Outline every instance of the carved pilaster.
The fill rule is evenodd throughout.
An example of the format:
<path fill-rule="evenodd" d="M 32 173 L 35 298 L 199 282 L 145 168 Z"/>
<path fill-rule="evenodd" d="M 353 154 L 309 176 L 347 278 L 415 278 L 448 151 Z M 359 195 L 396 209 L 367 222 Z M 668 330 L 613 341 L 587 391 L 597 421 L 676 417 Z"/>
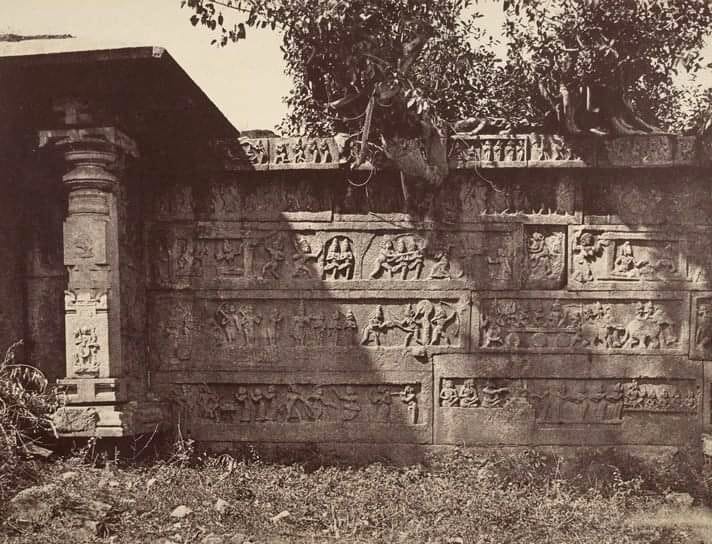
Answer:
<path fill-rule="evenodd" d="M 138 288 L 132 279 L 125 276 L 127 254 L 124 237 L 127 230 L 125 213 L 127 193 L 122 177 L 129 157 L 135 154 L 135 144 L 115 129 L 72 129 L 41 133 L 41 145 L 51 144 L 64 160 L 66 170 L 61 179 L 67 194 L 67 209 L 63 231 L 63 263 L 68 271 L 64 306 L 66 378 L 59 381 L 67 390 L 68 405 L 64 410 L 64 418 L 67 411 L 93 409 L 96 413 L 93 423 L 84 430 L 69 425 L 65 433 L 76 435 L 123 436 L 142 432 L 137 423 L 145 393 L 145 382 L 141 379 L 143 363 L 142 356 L 126 356 L 131 334 L 137 331 L 128 331 L 126 314 L 131 311 L 127 302 Z"/>

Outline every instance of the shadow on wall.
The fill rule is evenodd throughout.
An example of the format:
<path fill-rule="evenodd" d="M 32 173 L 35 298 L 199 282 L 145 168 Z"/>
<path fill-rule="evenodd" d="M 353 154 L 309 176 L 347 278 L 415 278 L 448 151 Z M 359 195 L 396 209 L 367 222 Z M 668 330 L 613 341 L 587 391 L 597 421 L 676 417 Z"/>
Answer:
<path fill-rule="evenodd" d="M 580 226 L 584 215 L 576 203 L 584 176 L 519 170 L 485 177 L 475 173 L 452 175 L 436 197 L 437 225 L 417 220 L 422 212 L 405 201 L 397 176 L 376 177 L 366 189 L 353 189 L 338 175 L 324 172 L 240 173 L 202 184 L 179 182 L 159 188 L 147 219 L 150 261 L 149 336 L 153 388 L 175 405 L 174 415 L 189 436 L 223 450 L 258 443 L 263 450 L 297 456 L 306 452 L 353 461 L 380 458 L 416 461 L 430 445 L 517 446 L 676 446 L 694 440 L 700 404 L 699 374 L 688 360 L 687 295 L 683 284 L 666 289 L 682 270 L 682 255 L 675 256 L 669 228 L 660 242 L 644 228 L 632 228 L 615 219 L 616 226 Z"/>

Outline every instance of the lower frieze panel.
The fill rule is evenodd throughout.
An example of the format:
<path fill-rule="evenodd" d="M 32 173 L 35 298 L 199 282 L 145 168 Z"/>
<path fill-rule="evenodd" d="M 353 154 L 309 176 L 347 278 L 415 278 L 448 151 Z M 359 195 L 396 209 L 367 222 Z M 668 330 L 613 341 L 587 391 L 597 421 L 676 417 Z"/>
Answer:
<path fill-rule="evenodd" d="M 506 359 L 481 361 L 447 358 L 435 363 L 434 440 L 436 444 L 495 445 L 583 445 L 598 446 L 622 444 L 679 445 L 699 438 L 702 406 L 701 372 L 697 366 L 680 358 L 680 367 L 671 373 L 666 372 L 674 361 L 610 361 L 605 359 L 585 361 L 561 361 L 561 365 L 543 359 L 523 361 L 519 369 Z"/>
<path fill-rule="evenodd" d="M 158 388 L 162 397 L 172 404 L 174 417 L 198 440 L 226 440 L 246 442 L 325 442 L 430 443 L 432 439 L 432 383 L 429 373 L 406 373 L 324 375 L 320 374 L 289 374 L 245 373 L 237 383 L 214 380 L 201 383 L 179 382 L 161 384 Z"/>

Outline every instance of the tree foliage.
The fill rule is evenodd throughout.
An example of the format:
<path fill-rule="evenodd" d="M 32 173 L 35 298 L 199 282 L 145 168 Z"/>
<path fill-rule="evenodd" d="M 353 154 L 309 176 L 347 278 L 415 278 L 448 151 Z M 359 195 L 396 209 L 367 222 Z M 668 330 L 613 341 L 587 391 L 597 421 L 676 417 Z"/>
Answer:
<path fill-rule="evenodd" d="M 507 32 L 510 39 L 509 59 L 526 75 L 525 84 L 529 94 L 539 99 L 539 110 L 550 128 L 575 133 L 587 130 L 599 133 L 626 134 L 656 131 L 656 127 L 651 124 L 656 118 L 668 116 L 675 99 L 673 95 L 673 77 L 681 67 L 693 73 L 701 67 L 700 52 L 712 24 L 712 5 L 706 0 L 504 0 L 504 6 L 507 11 Z"/>
<path fill-rule="evenodd" d="M 483 34 L 476 15 L 471 16 L 472 0 L 226 0 L 183 0 L 183 4 L 191 9 L 193 25 L 201 24 L 219 33 L 214 42 L 222 46 L 246 38 L 248 27 L 280 29 L 287 69 L 295 85 L 286 100 L 290 110 L 281 128 L 288 133 L 315 135 L 345 131 L 364 141 L 378 142 L 390 156 L 404 156 L 403 140 L 419 136 L 425 144 L 425 156 L 432 165 L 441 151 L 435 143 L 455 120 L 470 117 L 469 129 L 479 130 L 486 125 L 514 129 L 523 124 L 559 132 L 613 134 L 657 131 L 652 121 L 657 117 L 670 117 L 671 109 L 682 96 L 672 90 L 673 76 L 680 67 L 693 72 L 700 68 L 700 50 L 712 24 L 712 8 L 707 0 L 502 0 L 507 19 L 508 58 L 500 63 Z M 227 12 L 242 12 L 242 21 L 229 26 Z"/>

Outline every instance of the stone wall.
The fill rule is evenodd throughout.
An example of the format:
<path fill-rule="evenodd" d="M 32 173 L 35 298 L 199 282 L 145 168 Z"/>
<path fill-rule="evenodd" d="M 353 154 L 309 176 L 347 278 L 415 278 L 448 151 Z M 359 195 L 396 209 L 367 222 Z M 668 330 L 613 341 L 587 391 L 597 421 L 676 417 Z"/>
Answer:
<path fill-rule="evenodd" d="M 711 259 L 712 197 L 708 190 L 709 172 L 692 164 L 666 168 L 607 168 L 619 159 L 610 151 L 599 168 L 574 168 L 570 157 L 560 157 L 567 169 L 533 164 L 530 149 L 519 163 L 514 143 L 509 168 L 456 170 L 435 194 L 410 184 L 405 191 L 394 173 L 377 174 L 365 188 L 355 187 L 367 173 L 321 168 L 330 160 L 312 160 L 309 167 L 273 159 L 284 151 L 267 142 L 272 158 L 260 158 L 249 148 L 252 170 L 226 167 L 156 185 L 144 215 L 147 250 L 148 351 L 152 389 L 173 406 L 173 414 L 194 438 L 225 447 L 250 443 L 389 453 L 431 445 L 508 446 L 698 446 L 703 415 L 703 359 L 712 358 L 712 264 Z M 327 143 L 322 154 L 338 155 Z"/>

